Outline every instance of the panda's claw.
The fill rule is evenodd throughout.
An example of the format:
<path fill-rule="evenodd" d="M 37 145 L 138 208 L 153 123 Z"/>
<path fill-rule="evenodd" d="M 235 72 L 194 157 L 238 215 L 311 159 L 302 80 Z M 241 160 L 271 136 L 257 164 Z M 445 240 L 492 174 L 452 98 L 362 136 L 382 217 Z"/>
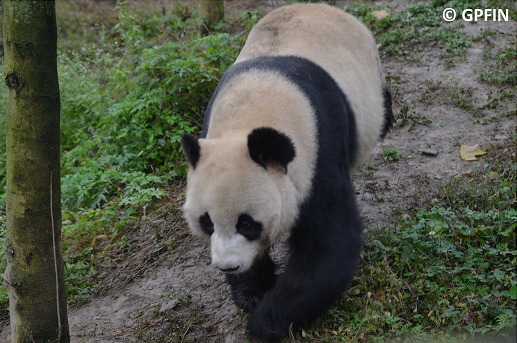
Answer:
<path fill-rule="evenodd" d="M 269 315 L 269 313 L 265 313 L 259 308 L 254 312 L 253 312 L 248 322 L 247 328 L 250 334 L 251 335 L 265 341 L 270 342 L 276 342 L 280 340 L 285 333 L 283 327 L 287 325 L 287 323 L 283 324 L 282 320 L 276 320 Z"/>
<path fill-rule="evenodd" d="M 236 292 L 232 292 L 233 299 L 237 306 L 238 306 L 242 309 L 247 312 L 249 312 L 255 309 L 263 298 L 263 294 L 248 295 L 240 294 L 236 294 Z"/>

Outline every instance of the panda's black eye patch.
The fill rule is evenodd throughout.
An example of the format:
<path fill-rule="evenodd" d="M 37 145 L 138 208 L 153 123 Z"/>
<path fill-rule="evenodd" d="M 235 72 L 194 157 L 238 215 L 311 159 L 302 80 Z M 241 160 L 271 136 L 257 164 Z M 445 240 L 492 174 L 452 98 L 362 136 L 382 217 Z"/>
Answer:
<path fill-rule="evenodd" d="M 206 234 L 211 235 L 214 233 L 214 224 L 213 224 L 209 215 L 208 212 L 205 212 L 201 217 L 200 215 L 199 221 L 201 228 Z"/>
<path fill-rule="evenodd" d="M 247 239 L 251 241 L 260 238 L 262 230 L 262 225 L 260 222 L 256 221 L 250 216 L 248 214 L 244 214 L 239 216 L 236 226 L 237 232 L 242 235 Z"/>

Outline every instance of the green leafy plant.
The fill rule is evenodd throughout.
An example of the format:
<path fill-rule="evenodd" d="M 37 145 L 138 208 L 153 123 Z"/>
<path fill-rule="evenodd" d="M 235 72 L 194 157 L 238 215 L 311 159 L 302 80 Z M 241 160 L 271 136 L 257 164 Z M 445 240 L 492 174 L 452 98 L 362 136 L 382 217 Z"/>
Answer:
<path fill-rule="evenodd" d="M 371 231 L 366 237 L 360 265 L 350 288 L 318 324 L 303 332 L 303 342 L 317 341 L 336 342 L 372 342 L 432 340 L 454 342 L 481 336 L 491 332 L 498 332 L 515 326 L 517 322 L 515 315 L 517 293 L 517 211 L 514 206 L 517 183 L 517 167 L 510 157 L 515 151 L 515 140 L 504 146 L 494 146 L 491 159 L 484 167 L 469 175 L 455 178 L 438 193 L 436 198 L 409 219 L 400 219 L 393 225 Z M 498 175 L 491 179 L 486 175 Z"/>
<path fill-rule="evenodd" d="M 496 53 L 492 55 L 492 47 L 488 44 L 484 51 L 484 60 L 496 62 L 494 63 L 489 63 L 486 69 L 482 71 L 478 79 L 481 82 L 492 84 L 497 84 L 508 85 L 516 87 L 517 85 L 517 58 L 516 60 L 517 48 L 514 46 L 508 46 Z"/>
<path fill-rule="evenodd" d="M 95 6 L 84 8 L 73 2 L 58 2 L 58 65 L 61 93 L 61 123 L 62 145 L 61 171 L 63 210 L 63 248 L 66 264 L 69 301 L 74 304 L 86 301 L 101 288 L 101 274 L 110 269 L 110 263 L 126 256 L 136 243 L 127 232 L 135 227 L 135 219 L 153 208 L 153 204 L 164 197 L 167 184 L 184 176 L 186 167 L 179 143 L 181 132 L 199 134 L 204 110 L 221 76 L 232 63 L 240 50 L 250 29 L 260 18 L 260 12 L 253 10 L 243 13 L 241 18 L 230 18 L 213 30 L 210 36 L 197 40 L 197 9 L 189 3 L 163 6 L 152 3 L 119 2 L 112 11 L 101 11 Z M 0 132 L 0 163 L 0 210 L 5 208 L 5 129 Z M 7 289 L 0 286 L 0 301 L 3 307 L 7 308 Z M 0 128 L 5 127 L 5 108 L 0 108 Z M 238 34 L 229 34 L 230 25 L 239 27 L 242 32 Z M 5 252 L 0 252 L 0 268 L 5 269 Z M 0 219 L 3 228 L 0 239 L 4 239 L 5 222 Z M 5 89 L 0 94 L 0 100 L 7 97 Z"/>
<path fill-rule="evenodd" d="M 390 162 L 397 162 L 400 158 L 401 157 L 400 153 L 396 150 L 389 148 L 385 148 L 387 149 L 383 149 L 382 155 L 385 161 Z"/>

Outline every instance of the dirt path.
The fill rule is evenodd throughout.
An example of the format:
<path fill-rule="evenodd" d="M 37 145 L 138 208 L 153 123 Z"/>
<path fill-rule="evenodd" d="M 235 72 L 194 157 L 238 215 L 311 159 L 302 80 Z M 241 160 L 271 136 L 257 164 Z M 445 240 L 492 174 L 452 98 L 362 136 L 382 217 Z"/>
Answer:
<path fill-rule="evenodd" d="M 437 47 L 430 46 L 421 51 L 411 52 L 410 62 L 389 57 L 383 59 L 387 74 L 393 79 L 394 110 L 396 116 L 409 107 L 408 114 L 427 124 L 414 123 L 407 132 L 403 126 L 396 127 L 376 149 L 372 157 L 362 170 L 354 173 L 354 184 L 360 209 L 368 230 L 390 223 L 395 216 L 402 216 L 418 208 L 454 176 L 471 170 L 484 162 L 467 163 L 459 158 L 460 145 L 478 145 L 485 150 L 492 142 L 502 142 L 516 132 L 515 117 L 500 116 L 484 125 L 473 121 L 483 121 L 502 110 L 516 106 L 509 100 L 502 101 L 502 108 L 487 110 L 485 115 L 454 106 L 454 90 L 467 89 L 467 100 L 479 107 L 485 104 L 489 96 L 498 94 L 500 87 L 478 83 L 477 78 L 484 65 L 483 50 L 486 44 L 492 44 L 495 48 L 515 44 L 516 23 L 481 22 L 476 25 L 466 25 L 461 30 L 470 34 L 478 33 L 481 28 L 491 28 L 496 34 L 488 39 L 476 42 L 469 48 L 465 58 L 457 60 L 452 68 L 445 70 L 446 62 Z M 141 279 L 135 281 L 124 289 L 96 299 L 87 305 L 68 310 L 72 342 L 139 342 L 143 341 L 166 342 L 176 333 L 178 342 L 255 342 L 245 334 L 246 315 L 233 304 L 222 274 L 210 266 L 209 251 L 206 244 L 189 236 L 186 227 L 176 229 L 184 239 L 167 259 Z M 396 149 L 403 157 L 396 163 L 387 163 L 380 153 L 387 148 Z M 275 247 L 274 258 L 280 262 L 285 261 L 285 247 Z M 9 341 L 8 328 L 4 328 L 0 336 L 0 341 Z"/>

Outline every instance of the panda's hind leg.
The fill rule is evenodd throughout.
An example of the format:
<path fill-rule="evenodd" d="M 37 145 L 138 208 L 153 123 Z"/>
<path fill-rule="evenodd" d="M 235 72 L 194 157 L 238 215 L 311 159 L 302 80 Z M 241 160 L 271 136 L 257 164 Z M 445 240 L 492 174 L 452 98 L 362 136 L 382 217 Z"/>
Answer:
<path fill-rule="evenodd" d="M 276 266 L 269 255 L 269 252 L 266 251 L 262 257 L 256 260 L 251 268 L 245 272 L 237 274 L 226 274 L 226 278 L 231 288 L 233 300 L 241 308 L 246 311 L 251 311 L 256 308 L 268 290 L 274 287 L 276 280 L 276 276 L 275 272 Z"/>

